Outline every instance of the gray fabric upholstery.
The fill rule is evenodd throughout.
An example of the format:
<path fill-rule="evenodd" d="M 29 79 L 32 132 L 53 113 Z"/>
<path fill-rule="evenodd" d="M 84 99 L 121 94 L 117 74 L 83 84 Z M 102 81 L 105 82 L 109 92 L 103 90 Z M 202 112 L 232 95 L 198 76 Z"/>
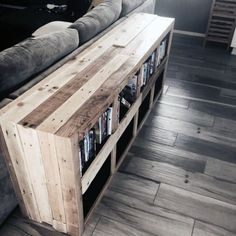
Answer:
<path fill-rule="evenodd" d="M 80 18 L 72 24 L 69 28 L 72 28 L 78 30 L 80 38 L 80 43 L 83 44 L 103 30 L 109 26 L 119 18 L 121 11 L 121 0 L 104 0 L 104 2 L 100 4 L 87 13 L 87 14 Z"/>
<path fill-rule="evenodd" d="M 135 13 L 143 12 L 144 13 L 154 14 L 155 12 L 155 0 L 146 0 L 143 4 L 138 7 L 128 14 L 129 15 Z"/>
<path fill-rule="evenodd" d="M 3 221 L 7 218 L 9 214 L 17 205 L 17 199 L 14 192 L 10 178 L 8 173 L 7 170 L 3 155 L 1 153 L 1 149 L 0 151 L 0 195 L 0 225 L 1 225 Z"/>
<path fill-rule="evenodd" d="M 78 47 L 79 41 L 77 30 L 67 29 L 65 30 L 45 35 L 34 38 L 30 38 L 10 48 L 5 50 L 0 53 L 0 97 L 5 94 L 12 89 L 15 88 L 23 82 L 28 80 L 32 76 L 48 67 L 58 60 L 66 55 Z"/>
<path fill-rule="evenodd" d="M 32 36 L 37 37 L 37 36 L 41 36 L 47 34 L 56 32 L 61 31 L 69 27 L 72 23 L 73 22 L 58 21 L 54 21 L 49 23 L 48 23 L 44 25 L 39 28 L 34 32 L 33 31 Z"/>
<path fill-rule="evenodd" d="M 122 0 L 122 9 L 120 17 L 126 16 L 126 15 L 139 6 L 146 1 L 144 0 Z"/>

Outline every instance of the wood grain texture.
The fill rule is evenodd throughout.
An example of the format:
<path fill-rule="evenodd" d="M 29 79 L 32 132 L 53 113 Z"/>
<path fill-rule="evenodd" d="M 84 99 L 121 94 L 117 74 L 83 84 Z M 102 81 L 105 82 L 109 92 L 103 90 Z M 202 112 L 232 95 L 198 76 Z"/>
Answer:
<path fill-rule="evenodd" d="M 192 230 L 193 224 L 193 220 L 185 216 L 179 215 L 174 212 L 147 203 L 134 197 L 128 196 L 128 195 L 115 192 L 108 190 L 100 205 L 95 209 L 96 213 L 113 220 L 123 224 L 127 224 L 132 227 L 136 228 L 138 230 L 146 232 L 150 234 L 154 234 L 162 236 L 170 235 L 170 236 L 174 235 L 178 236 L 181 235 L 185 235 L 190 236 Z"/>
<path fill-rule="evenodd" d="M 213 126 L 214 118 L 213 116 L 206 113 L 193 110 L 189 110 L 184 108 L 174 107 L 176 106 L 171 106 L 164 104 L 160 104 L 153 109 L 153 113 L 158 116 L 162 116 L 176 119 L 177 116 L 178 118 L 178 120 L 185 121 L 189 122 L 189 121 L 197 125 L 199 125 L 205 127 L 209 127 Z"/>
<path fill-rule="evenodd" d="M 215 142 L 204 140 L 202 140 L 198 138 L 187 136 L 188 135 L 179 134 L 175 143 L 175 145 L 179 148 L 193 152 L 199 153 L 203 155 L 209 156 L 220 160 L 224 160 L 229 162 L 236 163 L 235 155 L 236 153 L 236 146 L 234 147 L 230 146 L 226 144 L 219 144 L 219 142 L 216 146 Z"/>
<path fill-rule="evenodd" d="M 234 233 L 229 231 L 222 228 L 223 227 L 217 227 L 219 226 L 212 225 L 198 221 L 196 221 L 194 226 L 193 235 L 194 236 L 203 236 L 201 235 L 208 236 L 233 236 L 236 234 Z"/>
<path fill-rule="evenodd" d="M 234 204 L 235 204 L 236 200 L 236 185 L 213 177 L 196 172 L 194 173 L 172 165 L 171 164 L 163 163 L 156 161 L 147 160 L 139 157 L 139 154 L 136 154 L 128 163 L 123 164 L 123 170 L 129 173 L 135 174 L 145 178 L 148 178 L 159 182 L 169 184 L 181 188 L 210 197 L 217 199 Z"/>
<path fill-rule="evenodd" d="M 209 159 L 211 160 L 207 160 L 206 169 L 205 168 L 205 173 L 211 176 L 213 176 L 217 178 L 227 180 L 231 182 L 235 182 L 236 184 L 236 164 L 234 164 L 227 162 L 214 159 Z"/>
<path fill-rule="evenodd" d="M 161 163 L 165 163 L 170 164 L 174 166 L 182 168 L 184 170 L 189 171 L 193 173 L 196 172 L 203 173 L 205 169 L 206 161 L 207 157 L 196 155 L 190 152 L 185 152 L 181 150 L 171 147 L 166 146 L 159 143 L 157 144 L 153 142 L 146 140 L 141 139 L 139 135 L 136 139 L 133 146 L 131 148 L 129 152 L 129 156 L 133 158 L 136 156 L 147 160 L 156 161 Z"/>
<path fill-rule="evenodd" d="M 155 200 L 155 204 L 162 207 L 181 213 L 202 221 L 215 224 L 235 233 L 236 231 L 236 205 L 232 205 L 221 201 L 206 197 L 199 194 L 194 193 L 178 188 L 171 186 L 172 185 L 161 184 L 158 194 Z"/>
<path fill-rule="evenodd" d="M 157 182 L 135 176 L 136 175 L 131 175 L 124 173 L 117 172 L 109 187 L 110 190 L 118 192 L 135 197 L 146 202 L 153 203 L 153 200 L 159 187 L 159 185 Z"/>
<path fill-rule="evenodd" d="M 153 113 L 151 113 L 145 126 L 155 127 L 164 130 L 166 130 L 180 134 L 181 134 L 202 140 L 204 140 L 219 144 L 222 144 L 228 146 L 235 147 L 235 143 L 234 132 L 233 133 L 234 126 L 232 126 L 232 131 L 227 132 L 226 130 L 224 131 L 220 127 L 216 128 L 215 129 L 217 120 L 214 122 L 214 126 L 212 127 L 206 127 L 193 123 L 195 122 L 194 120 L 184 121 L 177 119 L 178 115 L 174 118 L 170 118 L 162 116 L 157 116 Z"/>
<path fill-rule="evenodd" d="M 148 236 L 155 235 L 152 233 L 148 233 L 137 229 L 128 225 L 120 223 L 116 221 L 103 217 L 101 217 L 101 219 L 98 224 L 95 230 L 94 231 L 93 236 L 102 236 L 100 235 L 107 236 L 115 235 L 124 236 L 128 236 L 126 235 L 135 236 Z"/>
<path fill-rule="evenodd" d="M 120 92 L 126 85 L 129 79 L 134 76 L 144 63 L 156 49 L 164 38 L 173 28 L 174 20 L 153 15 L 140 13 L 132 15 L 93 44 L 83 51 L 69 60 L 62 66 L 53 72 L 28 91 L 1 110 L 0 124 L 6 146 L 9 150 L 9 165 L 15 181 L 19 183 L 18 193 L 22 198 L 21 204 L 26 208 L 25 213 L 32 219 L 38 222 L 45 222 L 51 225 L 60 232 L 68 233 L 74 236 L 81 235 L 84 227 L 84 219 L 82 197 L 97 174 L 108 156 L 114 149 L 117 141 L 138 111 L 144 95 L 140 95 L 116 130 L 114 126 L 113 133 L 81 180 L 79 153 L 79 142 L 87 131 L 95 125 L 99 117 L 117 98 Z M 153 84 L 158 75 L 157 69 L 151 79 Z M 161 65 L 164 69 L 166 62 L 166 58 Z M 147 87 L 145 93 L 151 88 Z"/>

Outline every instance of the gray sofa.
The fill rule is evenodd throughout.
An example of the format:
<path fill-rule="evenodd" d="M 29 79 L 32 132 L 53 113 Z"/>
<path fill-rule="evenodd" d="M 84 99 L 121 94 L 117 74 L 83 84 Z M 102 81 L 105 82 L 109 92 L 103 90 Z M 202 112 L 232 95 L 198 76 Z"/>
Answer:
<path fill-rule="evenodd" d="M 154 13 L 155 4 L 155 0 L 105 0 L 100 4 L 72 24 L 65 24 L 66 28 L 57 29 L 53 32 L 39 35 L 29 38 L 22 42 L 10 48 L 0 52 L 0 107 L 1 105 L 1 99 L 8 97 L 15 98 L 27 90 L 48 75 L 54 71 L 77 54 L 81 52 L 108 31 L 120 22 L 124 20 L 126 16 L 135 12 L 139 12 Z M 3 156 L 0 149 L 0 225 L 17 205 L 17 200 L 14 194 Z"/>

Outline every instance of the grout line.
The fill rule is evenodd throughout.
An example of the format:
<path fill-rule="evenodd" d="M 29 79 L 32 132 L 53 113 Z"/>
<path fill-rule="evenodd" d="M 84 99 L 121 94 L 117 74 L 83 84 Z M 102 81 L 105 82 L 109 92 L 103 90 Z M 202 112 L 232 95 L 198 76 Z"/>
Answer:
<path fill-rule="evenodd" d="M 236 108 L 236 105 L 232 104 L 223 103 L 215 101 L 208 100 L 199 98 L 190 97 L 176 94 L 167 94 L 172 96 L 175 97 L 187 99 L 192 101 L 196 101 L 206 103 L 217 105 L 222 106 L 233 108 Z"/>
<path fill-rule="evenodd" d="M 196 219 L 194 219 L 193 228 L 192 229 L 191 236 L 193 236 L 194 231 L 195 227 Z"/>
<path fill-rule="evenodd" d="M 176 135 L 174 143 L 173 142 L 173 147 L 177 147 L 176 146 L 177 139 L 179 135 L 179 132 L 177 132 L 177 135 Z"/>
<path fill-rule="evenodd" d="M 95 225 L 94 230 L 93 228 L 91 236 L 93 235 L 96 229 L 96 228 L 100 221 L 103 216 L 99 215 L 99 218 L 96 224 Z"/>
<path fill-rule="evenodd" d="M 159 188 L 160 190 L 161 182 L 158 187 L 155 195 L 153 200 L 153 204 L 154 204 L 156 199 L 157 199 L 159 192 Z"/>

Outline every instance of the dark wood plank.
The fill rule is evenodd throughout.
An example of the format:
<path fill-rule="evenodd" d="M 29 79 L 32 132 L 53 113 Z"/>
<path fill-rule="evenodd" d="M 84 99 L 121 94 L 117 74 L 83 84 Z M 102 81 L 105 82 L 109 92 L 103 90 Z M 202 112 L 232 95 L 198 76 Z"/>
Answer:
<path fill-rule="evenodd" d="M 216 104 L 198 101 L 191 101 L 189 107 L 191 109 L 196 110 L 210 114 L 216 116 L 227 119 L 236 119 L 236 107 L 227 106 L 219 104 Z"/>
<path fill-rule="evenodd" d="M 176 140 L 175 145 L 177 147 L 181 149 L 197 153 L 221 160 L 230 162 L 235 163 L 236 163 L 236 157 L 235 159 L 236 153 L 236 146 L 234 147 L 222 144 L 217 144 L 213 142 L 205 140 L 202 140 L 198 138 L 187 136 L 188 135 L 179 134 Z"/>
<path fill-rule="evenodd" d="M 202 126 L 209 127 L 213 126 L 214 121 L 214 117 L 213 116 L 203 112 L 200 112 L 196 110 L 190 110 L 178 107 L 175 107 L 164 104 L 157 104 L 154 108 L 152 113 L 158 116 L 161 116 L 176 119 L 181 121 L 185 121 Z M 168 93 L 169 89 L 167 92 Z"/>
<path fill-rule="evenodd" d="M 236 107 L 236 100 L 232 98 L 226 97 L 221 96 L 221 90 L 218 88 L 210 86 L 182 81 L 168 81 L 167 83 L 169 86 L 169 90 L 168 88 L 167 95 L 168 95 L 194 100 L 196 100 L 214 103 L 222 104 L 226 106 L 231 106 Z"/>
<path fill-rule="evenodd" d="M 236 120 L 227 119 L 219 117 L 216 117 L 215 119 L 214 128 L 213 126 L 213 131 L 218 133 L 224 136 L 230 137 L 236 139 Z M 230 118 L 234 118 L 233 116 Z"/>
<path fill-rule="evenodd" d="M 229 230 L 236 233 L 236 205 L 230 204 L 194 193 L 178 188 L 165 184 L 161 184 L 157 197 L 155 200 L 155 204 L 162 207 L 166 207 L 166 208 L 189 216 L 202 221 L 210 223 L 215 224 L 221 227 Z"/>
<path fill-rule="evenodd" d="M 101 203 L 95 210 L 97 214 L 99 214 L 105 217 L 123 224 L 126 224 L 138 230 L 146 232 L 152 234 L 162 236 L 180 236 L 190 236 L 192 231 L 193 223 L 193 219 L 177 214 L 176 213 L 159 207 L 152 204 L 149 204 L 134 197 L 128 196 L 128 195 L 115 192 L 109 190 L 106 193 Z"/>
<path fill-rule="evenodd" d="M 203 173 L 205 169 L 206 161 L 204 157 L 197 157 L 193 156 L 189 153 L 180 152 L 176 149 L 171 147 L 169 148 L 166 146 L 154 143 L 149 141 L 142 138 L 137 138 L 134 144 L 131 148 L 129 152 L 129 157 L 133 157 L 137 156 L 144 159 L 158 162 L 170 164 L 174 166 L 179 167 L 186 171 Z"/>
<path fill-rule="evenodd" d="M 117 172 L 116 176 L 113 179 L 110 186 L 109 187 L 110 190 L 133 196 L 137 198 L 146 202 L 153 203 L 156 193 L 159 187 L 159 183 L 147 179 L 124 173 Z"/>
<path fill-rule="evenodd" d="M 178 167 L 166 163 L 162 163 L 155 161 L 148 160 L 141 158 L 136 153 L 136 156 L 127 158 L 129 160 L 125 162 L 122 167 L 122 171 L 163 183 L 171 185 L 191 191 L 202 195 L 210 197 L 227 202 L 232 204 L 236 203 L 236 184 L 225 180 L 223 180 L 200 173 L 194 172 L 190 172 Z"/>
<path fill-rule="evenodd" d="M 174 118 L 171 118 L 159 116 L 155 116 L 155 114 L 151 113 L 145 124 L 145 126 L 155 127 L 159 129 L 163 129 L 193 137 L 203 140 L 235 147 L 235 139 L 236 135 L 233 135 L 229 137 L 228 133 L 226 131 L 226 135 L 225 135 L 220 132 L 214 130 L 214 128 L 210 127 L 203 127 L 199 125 L 194 124 L 194 123 L 182 121 Z"/>
<path fill-rule="evenodd" d="M 236 164 L 234 164 L 227 162 L 217 160 L 213 159 L 208 159 L 207 162 L 206 166 L 205 173 L 216 178 L 217 178 L 230 181 L 230 182 L 234 182 L 236 185 Z"/>
<path fill-rule="evenodd" d="M 155 127 L 145 126 L 140 130 L 139 135 L 141 137 L 145 137 L 146 140 L 152 141 L 156 143 L 159 143 L 168 145 L 173 146 L 175 142 L 177 135 L 177 133 L 167 130 L 157 128 Z"/>
<path fill-rule="evenodd" d="M 172 96 L 164 95 L 164 94 L 159 98 L 158 103 L 172 106 L 183 108 L 187 109 L 189 105 L 189 100 L 181 98 L 177 98 Z"/>
<path fill-rule="evenodd" d="M 92 236 L 98 223 L 99 222 L 101 217 L 98 215 L 94 213 L 93 213 L 88 221 L 85 226 L 84 232 L 83 232 L 82 236 Z"/>
<path fill-rule="evenodd" d="M 229 231 L 217 226 L 208 224 L 198 221 L 196 221 L 194 226 L 193 235 L 194 236 L 227 236 L 235 236 L 235 233 Z"/>
<path fill-rule="evenodd" d="M 150 236 L 154 235 L 152 233 L 148 233 L 141 230 L 138 230 L 134 227 L 128 226 L 130 225 L 120 223 L 116 221 L 103 217 L 101 217 L 101 219 L 98 224 L 93 234 L 93 236 L 113 236 L 117 235 L 122 236 L 128 236 L 126 235 L 133 236 Z"/>

